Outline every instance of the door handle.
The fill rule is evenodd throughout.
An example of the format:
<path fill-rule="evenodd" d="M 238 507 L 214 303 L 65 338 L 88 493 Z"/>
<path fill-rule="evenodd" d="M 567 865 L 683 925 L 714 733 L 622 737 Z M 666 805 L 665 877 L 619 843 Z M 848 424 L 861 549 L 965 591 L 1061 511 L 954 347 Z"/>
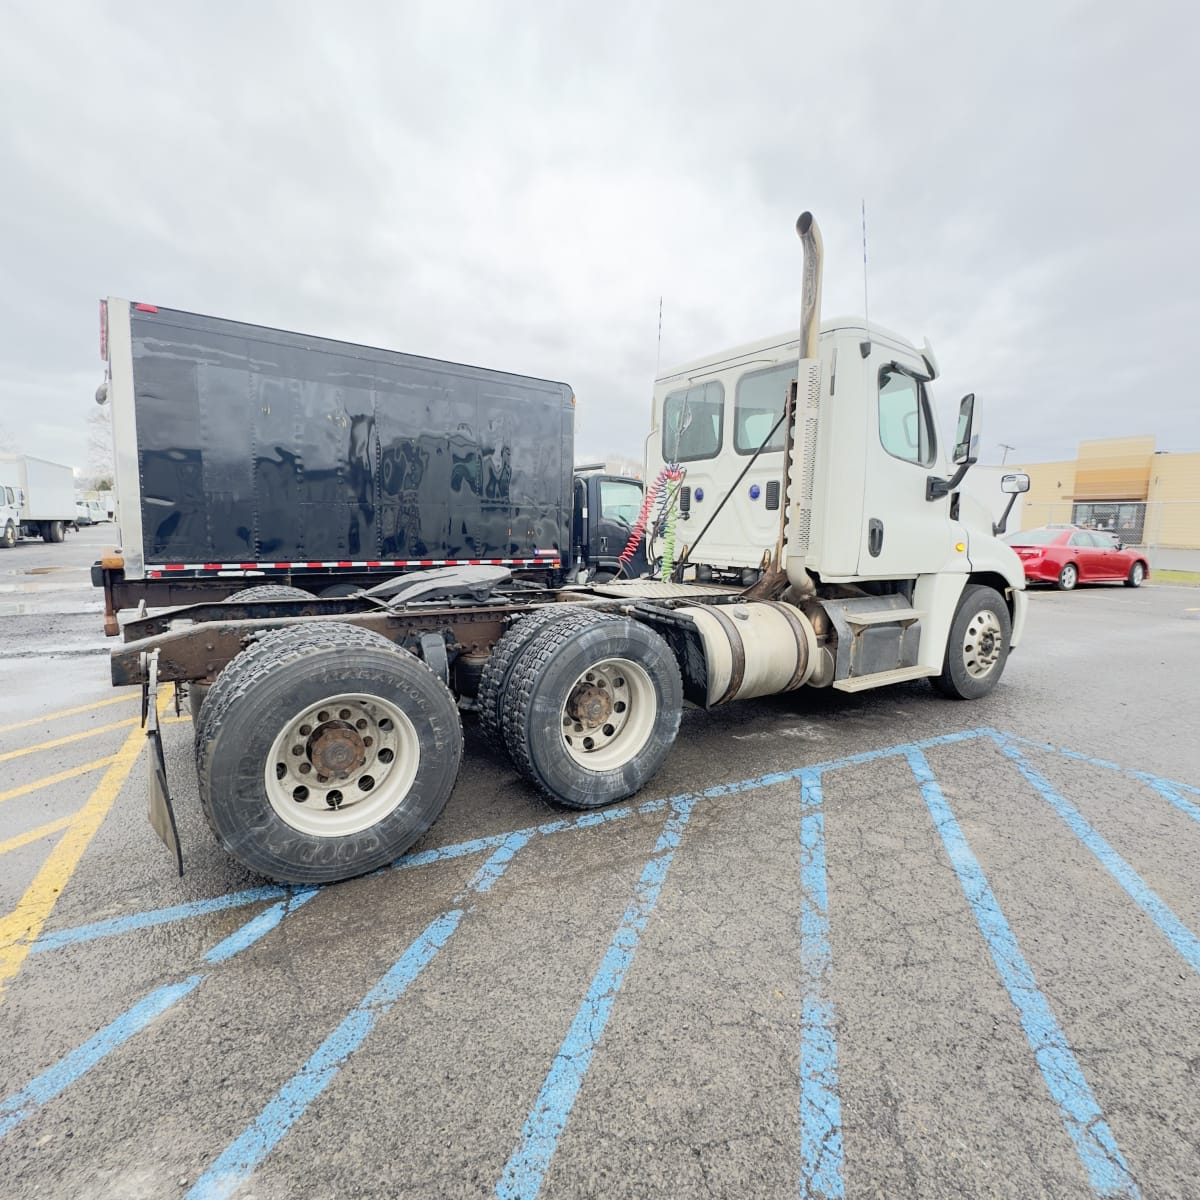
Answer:
<path fill-rule="evenodd" d="M 868 550 L 872 557 L 878 557 L 882 551 L 884 532 L 883 522 L 876 518 L 870 518 L 869 523 Z"/>

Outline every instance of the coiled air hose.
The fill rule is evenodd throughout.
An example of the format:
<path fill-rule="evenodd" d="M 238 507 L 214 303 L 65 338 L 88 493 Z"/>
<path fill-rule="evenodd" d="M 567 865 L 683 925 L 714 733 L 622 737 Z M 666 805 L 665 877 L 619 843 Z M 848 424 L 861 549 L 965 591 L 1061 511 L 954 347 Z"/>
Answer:
<path fill-rule="evenodd" d="M 664 485 L 669 482 L 680 483 L 683 477 L 683 471 L 678 465 L 672 464 L 663 468 L 651 485 L 647 488 L 639 514 L 626 545 L 618 558 L 619 574 L 623 574 L 631 561 L 644 537 L 650 514 Z M 673 556 L 673 521 L 671 527 L 672 540 L 671 549 Z M 670 499 L 664 495 L 664 504 Z"/>

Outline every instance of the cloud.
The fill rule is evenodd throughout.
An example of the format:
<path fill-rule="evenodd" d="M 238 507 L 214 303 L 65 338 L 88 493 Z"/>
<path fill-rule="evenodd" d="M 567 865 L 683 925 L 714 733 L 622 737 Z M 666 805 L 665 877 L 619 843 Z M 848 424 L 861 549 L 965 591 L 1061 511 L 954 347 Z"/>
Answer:
<path fill-rule="evenodd" d="M 5 234 L 0 320 L 0 423 L 18 432 L 27 451 L 84 465 L 84 419 L 98 379 L 96 298 L 108 294 L 566 380 L 579 392 L 579 455 L 641 454 L 658 351 L 658 301 L 663 296 L 663 367 L 788 327 L 798 320 L 800 251 L 791 226 L 800 207 L 813 208 L 826 233 L 826 313 L 862 311 L 861 200 L 867 199 L 871 317 L 936 346 L 945 375 L 937 396 L 947 410 L 969 389 L 983 402 L 985 454 L 1007 441 L 1019 459 L 1070 457 L 1081 437 L 1153 431 L 1161 449 L 1200 449 L 1196 421 L 1182 399 L 1200 249 L 1189 206 L 1197 174 L 1188 152 L 1197 87 L 1188 56 L 1198 19 L 1179 9 L 1116 10 L 1101 20 L 1092 5 L 977 11 L 944 4 L 805 10 L 768 5 L 542 6 L 520 16 L 493 5 L 254 5 L 235 11 L 196 4 L 10 5 L 0 55 L 0 218 Z"/>

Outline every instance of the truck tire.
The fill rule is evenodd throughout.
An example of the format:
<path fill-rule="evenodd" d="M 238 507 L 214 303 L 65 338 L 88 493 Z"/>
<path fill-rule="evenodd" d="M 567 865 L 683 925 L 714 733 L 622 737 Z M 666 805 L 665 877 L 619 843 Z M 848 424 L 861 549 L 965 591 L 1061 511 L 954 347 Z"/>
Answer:
<path fill-rule="evenodd" d="M 931 681 L 940 692 L 953 699 L 978 699 L 990 692 L 1002 675 L 1010 649 L 1011 617 L 1004 599 L 992 588 L 981 585 L 967 585 L 962 595 L 951 627 L 942 673 Z"/>
<path fill-rule="evenodd" d="M 496 644 L 481 673 L 477 696 L 480 727 L 491 745 L 507 751 L 503 730 L 503 717 L 506 688 L 517 660 L 528 645 L 551 624 L 569 617 L 575 620 L 596 620 L 615 619 L 612 614 L 602 614 L 592 610 L 576 609 L 571 605 L 557 604 L 533 612 L 517 620 Z"/>
<path fill-rule="evenodd" d="M 244 866 L 283 883 L 330 883 L 365 873 L 392 862 L 426 832 L 443 809 L 455 783 L 462 755 L 462 732 L 454 697 L 424 663 L 379 635 L 350 625 L 327 621 L 302 628 L 275 629 L 263 635 L 225 668 L 209 692 L 196 727 L 198 790 L 205 817 L 221 845 Z"/>
<path fill-rule="evenodd" d="M 549 799 L 574 809 L 594 809 L 617 801 L 638 792 L 657 772 L 677 735 L 682 711 L 682 687 L 679 668 L 666 642 L 650 629 L 624 616 L 600 623 L 582 614 L 549 624 L 525 649 L 515 665 L 504 693 L 504 733 L 507 747 L 517 769 Z"/>
<path fill-rule="evenodd" d="M 3 535 L 0 539 L 0 548 L 10 549 L 15 546 L 17 539 L 17 530 L 15 525 L 12 521 L 8 521 L 5 525 L 3 531 Z"/>
<path fill-rule="evenodd" d="M 42 536 L 44 541 L 48 543 L 61 543 L 64 539 L 64 522 L 55 520 L 42 523 Z"/>
<path fill-rule="evenodd" d="M 274 584 L 261 584 L 242 590 L 225 599 L 222 603 L 240 603 L 244 601 L 313 599 L 312 594 L 302 589 L 290 585 Z"/>

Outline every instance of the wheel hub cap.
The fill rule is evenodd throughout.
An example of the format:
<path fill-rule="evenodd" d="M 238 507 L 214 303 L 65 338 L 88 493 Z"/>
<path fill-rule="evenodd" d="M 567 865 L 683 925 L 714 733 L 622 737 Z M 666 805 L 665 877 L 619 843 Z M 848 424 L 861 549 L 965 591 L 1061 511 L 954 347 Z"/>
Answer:
<path fill-rule="evenodd" d="M 603 725 L 613 713 L 613 699 L 602 684 L 597 685 L 589 684 L 575 689 L 568 706 L 568 711 L 574 722 L 581 724 L 590 729 Z"/>
<path fill-rule="evenodd" d="M 994 669 L 1000 658 L 1003 642 L 1002 631 L 997 617 L 992 611 L 984 609 L 974 615 L 968 625 L 963 645 L 963 663 L 968 673 L 975 678 L 986 676 Z"/>
<path fill-rule="evenodd" d="M 362 767 L 366 759 L 366 749 L 362 739 L 352 726 L 343 722 L 332 722 L 322 726 L 312 735 L 307 744 L 307 755 L 317 772 L 321 775 L 343 778 Z"/>

